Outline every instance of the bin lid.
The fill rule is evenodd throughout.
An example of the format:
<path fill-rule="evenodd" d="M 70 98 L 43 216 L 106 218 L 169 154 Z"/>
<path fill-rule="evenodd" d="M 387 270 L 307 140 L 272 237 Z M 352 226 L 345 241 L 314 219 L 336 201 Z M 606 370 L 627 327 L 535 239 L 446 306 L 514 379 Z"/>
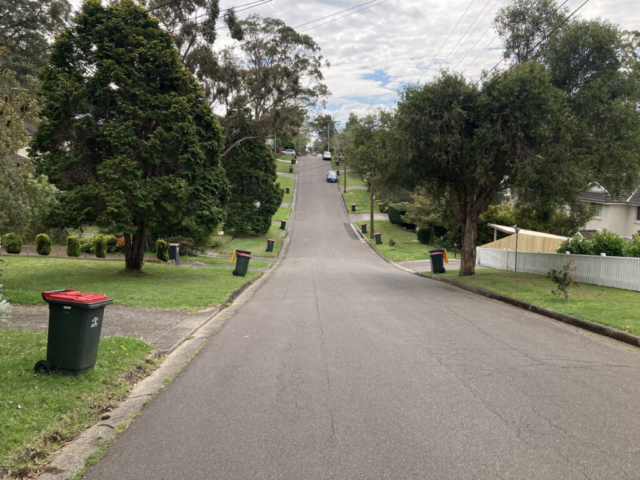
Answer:
<path fill-rule="evenodd" d="M 236 256 L 239 256 L 251 258 L 251 255 L 246 254 L 242 253 L 236 253 Z"/>
<path fill-rule="evenodd" d="M 444 255 L 443 254 L 443 252 L 430 252 L 430 256 Z"/>
<path fill-rule="evenodd" d="M 60 290 L 62 291 L 42 292 L 43 299 L 48 300 L 54 300 L 64 302 L 87 304 L 91 304 L 103 302 L 109 300 L 108 296 L 102 294 L 86 293 L 73 290 Z"/>
<path fill-rule="evenodd" d="M 275 242 L 275 240 L 273 239 L 267 239 L 268 242 Z"/>

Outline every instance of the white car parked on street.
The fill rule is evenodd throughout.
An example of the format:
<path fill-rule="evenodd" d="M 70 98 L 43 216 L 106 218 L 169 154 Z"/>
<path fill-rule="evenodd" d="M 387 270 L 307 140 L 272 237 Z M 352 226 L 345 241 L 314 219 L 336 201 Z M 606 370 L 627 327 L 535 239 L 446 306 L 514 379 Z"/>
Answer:
<path fill-rule="evenodd" d="M 322 156 L 323 160 L 327 160 L 331 161 L 332 157 L 332 155 L 330 151 L 325 151 Z"/>
<path fill-rule="evenodd" d="M 287 155 L 294 156 L 296 155 L 296 153 L 295 151 L 291 149 L 287 149 L 287 150 L 282 151 L 283 155 Z"/>

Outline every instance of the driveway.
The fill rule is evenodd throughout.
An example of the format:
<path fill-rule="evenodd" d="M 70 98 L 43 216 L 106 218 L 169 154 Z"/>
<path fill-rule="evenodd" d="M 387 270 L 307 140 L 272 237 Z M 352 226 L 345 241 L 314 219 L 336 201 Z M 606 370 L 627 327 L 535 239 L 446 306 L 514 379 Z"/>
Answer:
<path fill-rule="evenodd" d="M 640 468 L 640 418 L 637 407 L 640 396 L 640 357 L 637 350 L 431 280 L 410 275 L 384 262 L 363 245 L 353 231 L 334 185 L 326 183 L 322 159 L 308 156 L 298 163 L 298 194 L 289 252 L 257 293 L 150 404 L 87 474 L 88 479 L 355 479 L 554 479 L 638 479 Z"/>

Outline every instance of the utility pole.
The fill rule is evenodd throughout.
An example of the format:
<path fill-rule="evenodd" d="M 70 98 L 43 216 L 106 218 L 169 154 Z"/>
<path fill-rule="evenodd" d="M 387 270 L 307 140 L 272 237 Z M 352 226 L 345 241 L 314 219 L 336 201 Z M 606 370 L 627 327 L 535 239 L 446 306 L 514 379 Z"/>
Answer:
<path fill-rule="evenodd" d="M 346 163 L 345 161 L 344 170 L 344 193 L 348 192 L 347 191 L 347 168 Z"/>
<path fill-rule="evenodd" d="M 370 238 L 374 238 L 374 230 L 375 232 L 374 223 L 374 186 L 373 179 L 370 179 L 370 211 L 371 209 L 370 218 L 370 223 L 371 227 L 370 234 Z"/>

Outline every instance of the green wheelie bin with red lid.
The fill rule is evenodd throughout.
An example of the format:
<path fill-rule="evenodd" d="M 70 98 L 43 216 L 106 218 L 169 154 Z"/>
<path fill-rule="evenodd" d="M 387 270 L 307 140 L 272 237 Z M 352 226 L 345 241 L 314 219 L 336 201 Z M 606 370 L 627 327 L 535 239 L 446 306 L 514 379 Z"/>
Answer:
<path fill-rule="evenodd" d="M 65 374 L 78 375 L 94 368 L 97 357 L 105 307 L 113 303 L 112 299 L 103 294 L 86 293 L 70 290 L 57 290 L 59 291 L 43 292 L 42 297 L 49 305 L 49 320 L 47 354 L 47 358 L 36 363 L 34 368 L 37 373 L 48 373 L 52 371 L 58 371 Z"/>

